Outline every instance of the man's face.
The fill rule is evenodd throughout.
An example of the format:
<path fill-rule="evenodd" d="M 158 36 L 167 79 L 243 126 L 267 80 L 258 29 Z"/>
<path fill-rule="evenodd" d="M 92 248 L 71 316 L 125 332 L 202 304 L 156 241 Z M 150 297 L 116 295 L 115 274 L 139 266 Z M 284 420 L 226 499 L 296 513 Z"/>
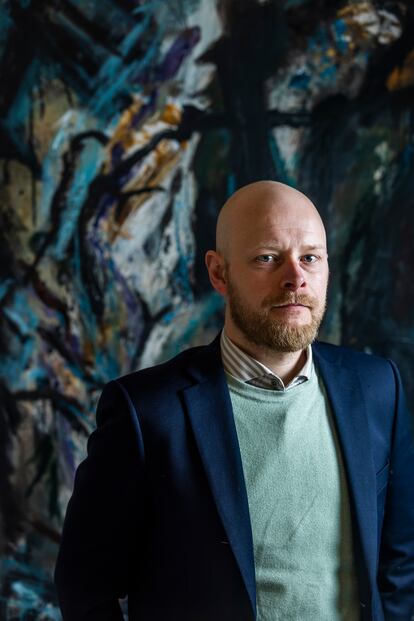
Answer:
<path fill-rule="evenodd" d="M 225 271 L 227 311 L 226 320 L 232 332 L 236 331 L 245 339 L 267 350 L 286 352 L 300 351 L 314 340 L 325 311 L 328 276 L 328 268 L 325 233 L 317 213 L 306 209 L 295 209 L 295 205 L 269 206 L 256 212 L 255 216 L 240 222 L 240 227 L 235 233 L 229 246 L 229 259 L 225 265 Z"/>
<path fill-rule="evenodd" d="M 284 293 L 278 296 L 270 295 L 264 299 L 259 307 L 255 306 L 251 299 L 245 300 L 236 285 L 232 282 L 227 269 L 228 295 L 227 299 L 232 320 L 238 329 L 242 332 L 246 339 L 261 347 L 275 351 L 288 352 L 299 351 L 314 341 L 324 314 L 325 303 L 321 304 L 317 299 L 307 294 Z M 309 311 L 308 321 L 300 320 L 304 312 L 294 308 L 299 305 L 306 305 Z M 280 311 L 274 308 L 275 304 L 280 306 Z"/>

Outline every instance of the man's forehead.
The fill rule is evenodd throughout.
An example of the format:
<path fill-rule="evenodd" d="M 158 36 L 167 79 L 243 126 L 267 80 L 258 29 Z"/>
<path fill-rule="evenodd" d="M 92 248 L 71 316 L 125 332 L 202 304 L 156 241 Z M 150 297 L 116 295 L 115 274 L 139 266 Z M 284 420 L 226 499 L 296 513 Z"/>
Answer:
<path fill-rule="evenodd" d="M 245 239 L 249 240 L 251 244 L 265 244 L 283 242 L 288 238 L 305 240 L 309 240 L 309 243 L 314 243 L 320 241 L 325 241 L 325 231 L 322 222 L 316 219 L 299 222 L 296 221 L 279 225 L 277 222 L 267 222 L 253 221 L 250 227 L 234 227 L 233 234 L 240 239 Z"/>
<path fill-rule="evenodd" d="M 266 248 L 270 249 L 273 248 L 278 249 L 286 246 L 286 240 L 278 239 L 270 239 L 266 240 L 263 240 L 258 243 L 253 243 L 249 245 L 252 250 Z M 324 249 L 327 245 L 321 240 L 317 239 L 313 236 L 309 235 L 307 238 L 303 238 L 299 240 L 300 246 L 309 249 Z"/>
<path fill-rule="evenodd" d="M 304 195 L 282 184 L 257 183 L 247 187 L 239 191 L 229 199 L 220 213 L 217 225 L 217 247 L 224 252 L 229 246 L 236 247 L 240 245 L 246 246 L 272 240 L 279 236 L 285 238 L 290 235 L 297 240 L 301 237 L 312 237 L 308 243 L 326 242 L 324 227 L 319 214 L 312 202 Z"/>
<path fill-rule="evenodd" d="M 229 239 L 231 246 L 240 248 L 241 247 L 250 251 L 256 249 L 281 249 L 294 246 L 303 249 L 314 247 L 315 248 L 326 249 L 326 237 L 323 225 L 319 218 L 311 217 L 301 221 L 295 220 L 291 222 L 279 223 L 277 221 L 253 220 L 250 226 L 235 226 L 231 232 Z"/>
<path fill-rule="evenodd" d="M 249 227 L 271 226 L 281 228 L 300 228 L 307 227 L 311 229 L 321 225 L 320 215 L 312 203 L 303 201 L 282 202 L 274 202 L 261 203 L 254 205 L 245 205 L 241 206 L 235 205 L 229 210 L 228 217 L 234 223 L 238 222 L 244 226 Z"/>

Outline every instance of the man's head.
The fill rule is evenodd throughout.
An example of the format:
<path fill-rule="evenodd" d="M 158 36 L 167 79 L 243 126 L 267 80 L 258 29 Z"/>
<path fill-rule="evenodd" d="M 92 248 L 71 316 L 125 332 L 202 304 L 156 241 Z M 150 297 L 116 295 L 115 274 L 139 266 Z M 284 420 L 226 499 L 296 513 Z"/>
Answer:
<path fill-rule="evenodd" d="M 297 190 L 278 182 L 262 181 L 243 187 L 230 197 L 221 210 L 217 223 L 216 250 L 206 252 L 206 263 L 212 285 L 226 300 L 226 312 L 225 325 L 227 334 L 239 341 L 250 342 L 263 349 L 271 351 L 292 352 L 301 350 L 314 340 L 325 310 L 328 270 L 325 229 L 318 212 L 310 200 Z"/>

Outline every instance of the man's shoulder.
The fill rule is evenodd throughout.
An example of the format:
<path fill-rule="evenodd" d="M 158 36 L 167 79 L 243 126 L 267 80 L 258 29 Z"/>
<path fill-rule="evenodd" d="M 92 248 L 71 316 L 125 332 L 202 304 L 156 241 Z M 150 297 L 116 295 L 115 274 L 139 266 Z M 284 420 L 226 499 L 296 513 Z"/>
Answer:
<path fill-rule="evenodd" d="M 116 381 L 120 383 L 127 389 L 140 387 L 152 390 L 165 390 L 172 386 L 175 390 L 191 383 L 192 372 L 193 368 L 211 365 L 212 360 L 217 360 L 217 355 L 218 351 L 216 338 L 212 343 L 188 348 L 167 360 L 146 368 L 140 369 L 116 378 Z"/>
<path fill-rule="evenodd" d="M 385 373 L 388 375 L 395 366 L 393 362 L 386 358 L 373 353 L 370 351 L 361 351 L 348 346 L 338 345 L 320 341 L 313 343 L 313 350 L 316 360 L 320 357 L 333 364 L 338 364 L 352 369 L 358 372 L 367 373 Z"/>

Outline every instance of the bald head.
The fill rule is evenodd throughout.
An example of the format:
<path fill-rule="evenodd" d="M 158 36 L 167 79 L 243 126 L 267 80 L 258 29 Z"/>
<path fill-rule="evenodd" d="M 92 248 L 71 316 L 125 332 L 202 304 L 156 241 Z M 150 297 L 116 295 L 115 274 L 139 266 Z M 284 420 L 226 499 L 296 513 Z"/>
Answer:
<path fill-rule="evenodd" d="M 281 229 L 302 225 L 318 229 L 326 244 L 325 230 L 319 214 L 312 202 L 302 193 L 295 189 L 282 183 L 273 181 L 260 181 L 248 185 L 241 188 L 232 195 L 223 206 L 218 217 L 216 233 L 216 249 L 226 260 L 230 260 L 235 243 L 241 239 L 248 238 L 252 228 L 260 221 L 266 229 L 266 224 L 275 223 Z"/>
<path fill-rule="evenodd" d="M 315 337 L 324 313 L 329 272 L 325 230 L 320 216 L 312 202 L 302 193 L 281 183 L 270 181 L 261 181 L 241 188 L 225 203 L 218 218 L 216 250 L 207 251 L 205 259 L 212 287 L 226 299 L 225 330 L 227 335 L 258 360 L 273 359 L 275 353 L 294 353 L 296 358 Z"/>

